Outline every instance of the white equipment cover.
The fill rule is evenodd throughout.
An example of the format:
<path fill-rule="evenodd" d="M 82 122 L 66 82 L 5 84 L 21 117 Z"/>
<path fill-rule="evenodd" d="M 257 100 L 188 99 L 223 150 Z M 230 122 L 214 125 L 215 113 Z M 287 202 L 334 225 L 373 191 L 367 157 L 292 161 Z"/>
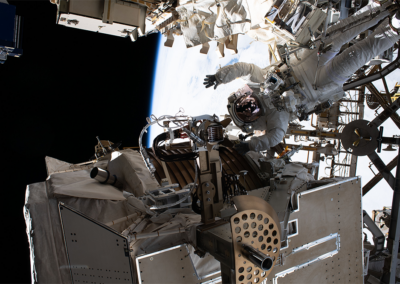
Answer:
<path fill-rule="evenodd" d="M 25 204 L 23 211 L 27 227 L 27 232 L 30 248 L 32 283 L 71 283 L 71 279 L 58 208 L 58 203 L 62 202 L 66 205 L 75 209 L 83 214 L 104 224 L 133 214 L 137 212 L 138 216 L 115 224 L 110 227 L 120 233 L 136 221 L 143 219 L 135 229 L 135 233 L 160 231 L 181 227 L 188 228 L 188 231 L 182 233 L 133 241 L 131 245 L 133 262 L 137 254 L 154 252 L 179 244 L 195 242 L 195 229 L 193 225 L 198 224 L 201 216 L 187 209 L 171 209 L 157 216 L 143 218 L 143 214 L 124 198 L 122 192 L 110 185 L 101 184 L 90 178 L 88 169 L 79 171 L 51 174 L 46 181 L 33 184 L 27 186 Z M 140 154 L 131 150 L 125 150 L 114 153 L 107 166 L 106 161 L 99 163 L 103 168 L 107 167 L 110 173 L 117 176 L 124 185 L 124 189 L 138 196 L 143 196 L 143 192 L 157 188 L 158 184 L 151 176 L 145 166 Z M 203 269 L 201 263 L 199 269 Z"/>
<path fill-rule="evenodd" d="M 245 33 L 253 29 L 258 29 L 260 24 L 264 23 L 264 17 L 273 5 L 273 0 L 239 0 L 241 1 L 232 0 L 218 1 L 219 6 L 217 6 L 217 2 L 213 0 L 201 0 L 197 1 L 186 1 L 180 2 L 180 6 L 176 10 L 179 15 L 179 20 L 186 45 L 190 47 L 205 43 L 211 40 L 221 40 L 227 36 L 241 33 Z M 265 40 L 275 40 L 275 36 L 267 33 L 261 34 L 258 36 Z"/>

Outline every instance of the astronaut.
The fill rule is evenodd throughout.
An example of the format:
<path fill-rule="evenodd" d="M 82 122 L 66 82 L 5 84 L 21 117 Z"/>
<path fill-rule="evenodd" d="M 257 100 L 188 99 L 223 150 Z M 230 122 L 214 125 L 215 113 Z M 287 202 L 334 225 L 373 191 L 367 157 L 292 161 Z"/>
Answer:
<path fill-rule="evenodd" d="M 252 90 L 239 91 L 231 95 L 228 99 L 228 110 L 235 124 L 248 134 L 256 130 L 266 130 L 265 135 L 253 137 L 247 142 L 241 142 L 234 147 L 243 154 L 249 151 L 261 151 L 268 150 L 281 142 L 287 130 L 289 122 L 296 119 L 307 119 L 308 114 L 328 108 L 332 103 L 344 97 L 343 84 L 359 69 L 374 57 L 382 53 L 394 45 L 400 38 L 399 5 L 388 2 L 382 5 L 374 2 L 366 6 L 350 17 L 342 20 L 328 28 L 325 37 L 320 36 L 315 42 L 316 49 L 301 49 L 299 52 L 281 56 L 284 60 L 270 65 L 263 69 L 253 64 L 242 62 L 226 66 L 218 70 L 215 75 L 207 75 L 204 84 L 206 88 L 228 83 L 239 77 L 246 80 Z M 363 32 L 380 23 L 372 34 L 338 54 L 342 46 Z"/>

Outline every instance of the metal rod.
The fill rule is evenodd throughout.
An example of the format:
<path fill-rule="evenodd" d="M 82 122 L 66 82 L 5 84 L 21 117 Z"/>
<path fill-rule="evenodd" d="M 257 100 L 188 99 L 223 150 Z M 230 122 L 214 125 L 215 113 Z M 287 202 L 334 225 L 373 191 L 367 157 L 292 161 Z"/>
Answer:
<path fill-rule="evenodd" d="M 369 159 L 371 160 L 374 165 L 385 179 L 391 187 L 393 190 L 395 187 L 395 179 L 394 177 L 383 162 L 375 151 L 368 155 Z"/>
<path fill-rule="evenodd" d="M 364 186 L 362 190 L 363 192 L 363 196 L 371 190 L 382 178 L 383 177 L 381 173 L 380 173 L 376 175 L 365 185 Z M 398 160 L 398 156 L 397 156 L 388 164 L 387 165 L 385 169 L 390 172 L 397 164 Z"/>
<path fill-rule="evenodd" d="M 381 283 L 395 283 L 396 281 L 397 258 L 399 248 L 400 234 L 400 163 L 398 160 L 396 172 L 396 177 L 393 195 L 392 207 L 391 212 L 391 221 L 389 229 L 387 243 L 387 247 L 390 253 L 391 253 L 391 257 L 386 259 L 383 270 L 383 274 L 381 279 Z M 399 150 L 400 153 L 400 147 Z"/>
<path fill-rule="evenodd" d="M 126 221 L 135 217 L 139 215 L 137 214 L 141 214 L 139 213 L 134 213 L 132 214 L 127 216 L 111 221 L 107 223 L 105 223 L 105 225 L 110 226 L 120 223 L 124 221 Z"/>
<path fill-rule="evenodd" d="M 105 149 L 100 140 L 98 136 L 96 136 L 97 139 L 99 144 L 101 147 L 103 151 L 104 155 L 108 154 L 107 153 L 106 149 Z"/>
<path fill-rule="evenodd" d="M 385 77 L 384 77 L 380 80 L 382 80 L 385 90 L 386 94 L 385 94 L 388 100 L 391 101 L 390 91 L 389 91 Z M 381 65 L 379 65 L 379 69 L 381 72 L 382 68 Z"/>
<path fill-rule="evenodd" d="M 389 104 L 382 95 L 376 88 L 372 83 L 367 83 L 366 86 L 373 96 L 376 98 L 380 105 L 384 110 L 388 110 L 390 108 L 389 105 Z M 390 117 L 397 126 L 399 129 L 400 127 L 400 119 L 399 115 L 395 112 L 393 112 Z"/>
<path fill-rule="evenodd" d="M 384 111 L 383 111 L 368 124 L 370 125 L 374 125 L 374 127 L 378 127 L 383 123 L 390 117 L 393 115 L 391 114 L 396 114 L 396 112 L 400 107 L 400 100 L 395 100 L 394 102 L 387 107 L 386 107 Z"/>
<path fill-rule="evenodd" d="M 267 271 L 271 269 L 273 265 L 273 259 L 270 257 L 259 251 L 255 249 L 250 245 L 243 244 L 242 247 L 242 252 L 243 256 L 255 265 L 262 269 L 262 270 Z"/>
<path fill-rule="evenodd" d="M 186 230 L 184 227 L 180 227 L 178 228 L 169 230 L 152 232 L 150 233 L 142 233 L 134 234 L 131 236 L 128 237 L 129 241 L 134 240 L 150 238 L 168 235 L 181 233 L 185 233 L 185 229 Z"/>

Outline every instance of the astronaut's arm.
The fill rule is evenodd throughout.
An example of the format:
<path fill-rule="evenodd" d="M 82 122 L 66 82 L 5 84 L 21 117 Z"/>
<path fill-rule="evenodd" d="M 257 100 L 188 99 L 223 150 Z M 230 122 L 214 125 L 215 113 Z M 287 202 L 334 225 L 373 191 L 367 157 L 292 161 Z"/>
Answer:
<path fill-rule="evenodd" d="M 249 143 L 249 147 L 251 151 L 257 151 L 255 152 L 261 151 L 270 150 L 270 148 L 275 146 L 279 144 L 283 139 L 285 135 L 285 131 L 283 129 L 279 128 L 274 128 L 264 135 L 255 137 L 252 137 Z"/>
<path fill-rule="evenodd" d="M 261 83 L 265 80 L 263 75 L 264 75 L 265 71 L 259 67 L 253 64 L 241 62 L 226 66 L 217 71 L 215 75 L 216 79 L 219 83 L 225 84 L 230 82 L 240 77 L 249 77 L 245 79 L 247 79 L 255 83 Z"/>

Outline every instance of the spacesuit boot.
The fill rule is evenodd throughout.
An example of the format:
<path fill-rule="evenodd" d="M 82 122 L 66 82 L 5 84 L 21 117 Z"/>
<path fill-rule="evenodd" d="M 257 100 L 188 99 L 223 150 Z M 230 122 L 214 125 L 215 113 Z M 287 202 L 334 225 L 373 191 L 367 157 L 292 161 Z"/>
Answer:
<path fill-rule="evenodd" d="M 399 36 L 400 32 L 400 9 L 398 9 L 395 14 L 391 19 L 389 24 L 393 31 L 396 32 Z"/>

